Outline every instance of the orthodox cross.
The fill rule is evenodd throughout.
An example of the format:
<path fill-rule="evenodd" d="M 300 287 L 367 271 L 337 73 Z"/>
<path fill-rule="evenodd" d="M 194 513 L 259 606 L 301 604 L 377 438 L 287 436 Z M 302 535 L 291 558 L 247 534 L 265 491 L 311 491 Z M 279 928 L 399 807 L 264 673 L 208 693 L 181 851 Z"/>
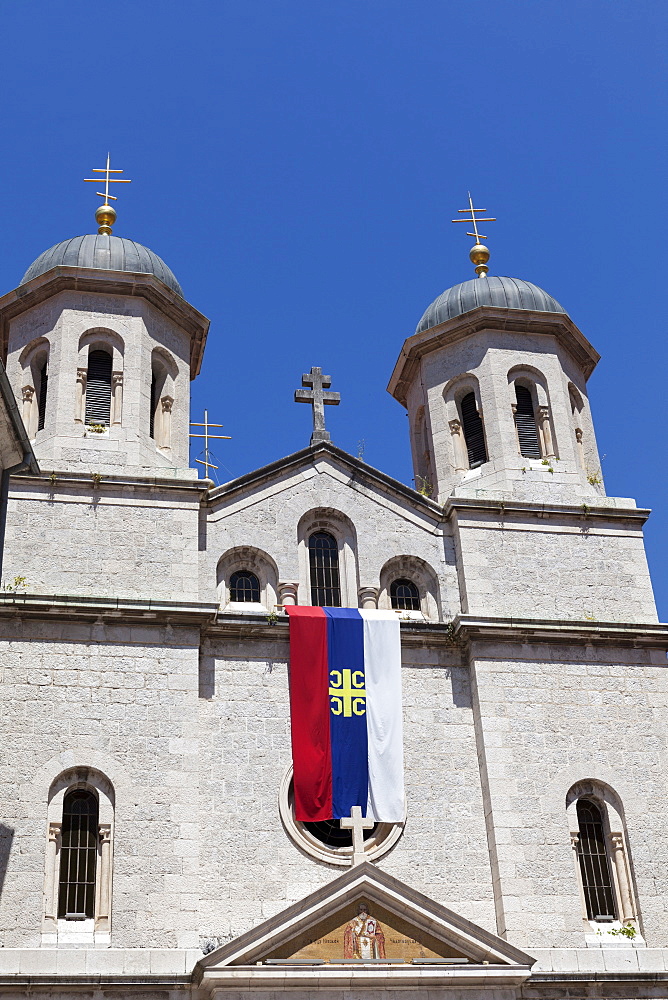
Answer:
<path fill-rule="evenodd" d="M 351 817 L 340 818 L 340 827 L 343 829 L 350 829 L 352 832 L 353 846 L 353 857 L 352 866 L 355 866 L 365 861 L 364 845 L 364 830 L 369 830 L 373 828 L 375 824 L 374 820 L 362 818 L 362 811 L 360 806 L 353 806 L 351 809 Z"/>
<path fill-rule="evenodd" d="M 110 155 L 108 152 L 106 168 L 93 168 L 92 172 L 104 174 L 105 191 L 95 193 L 104 199 L 103 204 L 98 207 L 95 214 L 99 227 L 98 234 L 105 235 L 111 235 L 113 225 L 117 217 L 115 209 L 109 204 L 109 200 L 117 200 L 117 198 L 109 193 L 109 184 L 114 183 L 131 183 L 130 179 L 117 178 L 109 175 L 123 173 L 122 169 L 110 169 Z M 85 178 L 84 182 L 99 183 L 103 178 Z"/>
<path fill-rule="evenodd" d="M 321 367 L 312 367 L 310 373 L 302 375 L 302 386 L 310 388 L 295 390 L 294 401 L 299 402 L 311 403 L 313 407 L 313 431 L 310 441 L 311 446 L 323 441 L 330 441 L 331 437 L 325 426 L 324 405 L 338 405 L 340 401 L 340 393 L 322 391 L 331 387 L 331 377 L 323 375 Z"/>
<path fill-rule="evenodd" d="M 212 434 L 209 433 L 209 428 L 220 428 L 224 425 L 208 422 L 208 411 L 204 409 L 204 422 L 191 422 L 191 426 L 204 427 L 204 433 L 190 433 L 190 438 L 204 438 L 204 460 L 196 459 L 196 462 L 205 466 L 206 472 L 206 477 L 209 478 L 208 473 L 209 468 L 216 469 L 219 468 L 210 461 L 211 455 L 209 447 L 209 439 L 231 439 L 231 436 Z"/>
<path fill-rule="evenodd" d="M 95 193 L 104 199 L 105 204 L 108 204 L 109 199 L 117 200 L 117 197 L 109 194 L 109 183 L 131 183 L 131 179 L 126 179 L 110 177 L 110 174 L 118 174 L 124 171 L 121 169 L 114 169 L 110 168 L 110 155 L 108 152 L 106 168 L 92 168 L 92 172 L 101 173 L 105 174 L 104 182 L 105 184 L 105 191 Z M 98 183 L 103 178 L 88 178 L 83 181 Z"/>
<path fill-rule="evenodd" d="M 477 218 L 476 213 L 485 213 L 487 209 L 474 208 L 470 192 L 468 192 L 469 208 L 458 210 L 458 214 L 467 215 L 467 218 L 451 220 L 453 223 L 470 222 L 474 231 L 466 233 L 475 239 L 475 244 L 470 253 L 470 259 L 476 265 L 475 269 L 479 277 L 485 276 L 488 271 L 487 263 L 490 255 L 489 249 L 481 242 L 489 238 L 479 233 L 477 223 L 497 221 L 495 218 Z"/>

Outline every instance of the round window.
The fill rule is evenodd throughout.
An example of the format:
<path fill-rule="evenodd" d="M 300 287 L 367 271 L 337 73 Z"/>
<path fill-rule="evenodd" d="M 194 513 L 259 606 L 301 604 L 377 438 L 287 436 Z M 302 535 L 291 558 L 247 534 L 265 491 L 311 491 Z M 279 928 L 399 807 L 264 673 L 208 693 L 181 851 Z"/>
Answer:
<path fill-rule="evenodd" d="M 293 768 L 291 764 L 284 774 L 279 794 L 279 811 L 284 826 L 291 839 L 310 856 L 334 865 L 343 866 L 350 866 L 352 862 L 352 831 L 342 829 L 337 821 L 327 821 L 308 823 L 297 821 L 294 812 L 293 779 Z M 372 861 L 388 852 L 397 842 L 403 831 L 404 823 L 377 823 L 370 829 L 364 831 L 364 841 L 365 855 Z"/>

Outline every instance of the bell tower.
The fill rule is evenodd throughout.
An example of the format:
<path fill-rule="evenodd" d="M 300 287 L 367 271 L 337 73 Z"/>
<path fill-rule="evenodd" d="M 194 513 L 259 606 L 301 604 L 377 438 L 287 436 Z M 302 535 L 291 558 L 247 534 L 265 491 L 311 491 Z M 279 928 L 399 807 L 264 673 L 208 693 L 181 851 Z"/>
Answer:
<path fill-rule="evenodd" d="M 111 205 L 110 183 L 130 183 L 108 164 L 94 171 L 103 177 L 87 179 L 103 185 L 103 204 L 96 210 L 97 233 L 65 240 L 41 254 L 26 272 L 18 288 L 0 298 L 0 341 L 9 377 L 38 459 L 45 467 L 67 471 L 196 478 L 196 472 L 189 469 L 189 381 L 199 373 L 209 321 L 186 301 L 175 275 L 159 256 L 140 244 L 111 234 L 117 213 Z"/>

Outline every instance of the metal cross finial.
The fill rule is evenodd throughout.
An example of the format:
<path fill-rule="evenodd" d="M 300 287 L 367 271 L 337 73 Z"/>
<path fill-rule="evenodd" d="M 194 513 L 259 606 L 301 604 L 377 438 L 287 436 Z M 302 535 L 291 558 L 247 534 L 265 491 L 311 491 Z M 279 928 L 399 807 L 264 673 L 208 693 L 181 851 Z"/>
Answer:
<path fill-rule="evenodd" d="M 313 431 L 310 441 L 311 446 L 324 441 L 330 441 L 331 437 L 325 426 L 324 405 L 338 405 L 340 401 L 340 393 L 322 391 L 331 387 L 331 377 L 323 375 L 321 367 L 312 367 L 310 373 L 302 375 L 302 385 L 311 388 L 296 390 L 294 396 L 294 401 L 299 402 L 311 403 L 313 407 Z"/>
<path fill-rule="evenodd" d="M 222 428 L 223 424 L 211 423 L 208 420 L 208 411 L 204 409 L 204 422 L 191 422 L 191 426 L 204 427 L 204 433 L 190 433 L 190 438 L 204 438 L 205 445 L 204 448 L 204 460 L 196 459 L 196 462 L 205 466 L 206 472 L 206 478 L 209 478 L 208 473 L 209 468 L 218 470 L 218 467 L 210 461 L 211 455 L 208 443 L 210 439 L 231 439 L 231 436 L 210 434 L 208 428 Z"/>
<path fill-rule="evenodd" d="M 96 210 L 96 219 L 99 224 L 98 234 L 110 235 L 112 227 L 116 219 L 116 212 L 109 203 L 110 199 L 117 200 L 116 196 L 110 195 L 109 190 L 110 183 L 131 183 L 130 179 L 111 177 L 110 174 L 120 174 L 124 170 L 110 168 L 110 155 L 108 152 L 106 168 L 93 168 L 92 172 L 104 174 L 105 191 L 95 193 L 104 199 L 103 204 Z M 103 178 L 85 178 L 84 182 L 98 183 Z"/>
<path fill-rule="evenodd" d="M 487 211 L 486 209 L 474 208 L 472 198 L 468 191 L 469 209 L 458 210 L 459 214 L 467 215 L 470 217 L 461 219 L 451 220 L 453 223 L 466 222 L 471 222 L 474 232 L 468 232 L 467 234 L 475 239 L 475 244 L 470 253 L 470 259 L 476 265 L 475 270 L 479 277 L 487 276 L 488 270 L 487 264 L 490 254 L 489 249 L 481 242 L 489 237 L 478 233 L 478 223 L 496 221 L 496 218 L 477 218 L 475 213 L 483 213 Z"/>
<path fill-rule="evenodd" d="M 353 847 L 353 858 L 352 865 L 354 866 L 365 861 L 364 844 L 364 830 L 369 830 L 373 828 L 375 824 L 373 820 L 362 818 L 362 811 L 360 806 L 353 806 L 351 809 L 351 817 L 340 818 L 340 827 L 343 829 L 348 829 L 352 830 Z"/>

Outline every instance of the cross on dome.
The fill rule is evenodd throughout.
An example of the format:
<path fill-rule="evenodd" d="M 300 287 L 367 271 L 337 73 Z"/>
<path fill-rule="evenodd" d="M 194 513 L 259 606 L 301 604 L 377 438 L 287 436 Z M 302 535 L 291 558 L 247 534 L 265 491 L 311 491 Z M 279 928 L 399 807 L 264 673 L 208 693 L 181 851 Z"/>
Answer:
<path fill-rule="evenodd" d="M 130 179 L 111 177 L 110 174 L 120 174 L 124 170 L 110 167 L 110 153 L 107 154 L 106 168 L 92 168 L 92 172 L 105 174 L 104 180 L 105 188 L 104 192 L 96 192 L 96 194 L 104 199 L 103 203 L 96 211 L 95 216 L 99 226 L 98 235 L 111 235 L 113 225 L 117 217 L 115 209 L 109 203 L 110 199 L 117 201 L 117 197 L 109 194 L 109 184 L 114 183 L 131 183 Z M 104 178 L 85 178 L 83 182 L 99 183 Z"/>
<path fill-rule="evenodd" d="M 312 367 L 310 373 L 302 375 L 302 385 L 310 388 L 295 390 L 294 401 L 299 402 L 311 403 L 313 407 L 313 431 L 310 441 L 311 446 L 324 441 L 331 441 L 331 437 L 325 426 L 324 405 L 338 405 L 340 401 L 340 393 L 323 391 L 331 386 L 331 376 L 323 375 L 321 367 Z"/>
<path fill-rule="evenodd" d="M 469 255 L 479 278 L 486 277 L 488 270 L 487 264 L 490 254 L 488 247 L 482 241 L 487 239 L 488 237 L 478 232 L 478 223 L 496 221 L 496 218 L 477 218 L 476 213 L 485 213 L 487 209 L 474 208 L 471 192 L 468 192 L 469 209 L 458 210 L 458 214 L 467 215 L 467 218 L 451 220 L 453 223 L 470 222 L 474 231 L 466 233 L 475 239 L 475 243 L 471 250 Z"/>

